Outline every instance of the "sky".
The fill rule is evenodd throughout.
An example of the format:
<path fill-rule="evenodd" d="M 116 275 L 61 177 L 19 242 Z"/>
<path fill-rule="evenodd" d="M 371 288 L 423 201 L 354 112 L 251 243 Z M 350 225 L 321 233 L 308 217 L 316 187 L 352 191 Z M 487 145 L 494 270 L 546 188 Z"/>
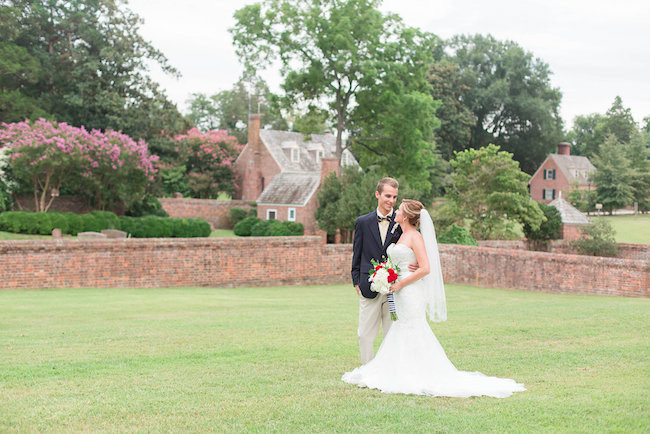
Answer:
<path fill-rule="evenodd" d="M 560 112 L 569 129 L 575 116 L 596 113 L 604 114 L 618 95 L 639 124 L 650 112 L 650 2 L 646 0 L 619 0 L 615 2 L 599 0 L 496 0 L 489 1 L 449 0 L 385 0 L 380 8 L 384 12 L 398 13 L 407 25 L 431 32 L 444 39 L 460 34 L 490 34 L 499 40 L 512 40 L 550 66 L 552 86 L 560 89 L 563 95 Z M 157 68 L 152 68 L 151 75 L 162 87 L 183 114 L 188 112 L 187 98 L 198 92 L 210 95 L 231 88 L 241 75 L 243 68 L 235 54 L 228 28 L 234 25 L 233 12 L 255 0 L 129 0 L 129 7 L 145 21 L 139 32 L 167 57 L 169 61 L 183 76 L 178 79 L 168 76 Z M 277 69 L 269 69 L 260 74 L 273 90 L 279 93 L 281 78 Z"/>

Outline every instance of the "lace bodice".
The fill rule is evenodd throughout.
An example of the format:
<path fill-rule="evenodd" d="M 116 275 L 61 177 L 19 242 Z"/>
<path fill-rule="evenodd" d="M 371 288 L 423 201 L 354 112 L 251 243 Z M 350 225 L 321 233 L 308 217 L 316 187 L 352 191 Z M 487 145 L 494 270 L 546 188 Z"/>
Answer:
<path fill-rule="evenodd" d="M 391 244 L 387 249 L 387 253 L 393 262 L 400 270 L 399 274 L 402 276 L 409 273 L 408 265 L 411 264 L 417 263 L 416 258 L 414 251 L 407 246 L 403 244 Z"/>

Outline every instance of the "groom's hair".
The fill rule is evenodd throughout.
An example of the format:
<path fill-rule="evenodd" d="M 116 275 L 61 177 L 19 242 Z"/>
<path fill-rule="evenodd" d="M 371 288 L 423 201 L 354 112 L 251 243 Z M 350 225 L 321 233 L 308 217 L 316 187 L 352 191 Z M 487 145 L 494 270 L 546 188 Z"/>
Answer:
<path fill-rule="evenodd" d="M 387 177 L 385 177 L 380 180 L 377 186 L 377 190 L 376 191 L 381 194 L 383 191 L 385 185 L 388 185 L 396 189 L 399 189 L 399 184 L 397 180 L 393 178 Z"/>

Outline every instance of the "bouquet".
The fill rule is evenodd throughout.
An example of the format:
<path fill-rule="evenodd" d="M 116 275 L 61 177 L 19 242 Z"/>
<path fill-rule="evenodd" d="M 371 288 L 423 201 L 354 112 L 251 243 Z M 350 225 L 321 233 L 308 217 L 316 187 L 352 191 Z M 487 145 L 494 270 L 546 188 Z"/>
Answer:
<path fill-rule="evenodd" d="M 382 262 L 372 259 L 371 262 L 374 268 L 369 271 L 369 280 L 371 283 L 370 289 L 375 292 L 387 295 L 389 306 L 390 318 L 394 321 L 398 319 L 396 312 L 393 296 L 393 293 L 390 292 L 390 288 L 393 282 L 397 280 L 399 269 L 389 258 Z"/>

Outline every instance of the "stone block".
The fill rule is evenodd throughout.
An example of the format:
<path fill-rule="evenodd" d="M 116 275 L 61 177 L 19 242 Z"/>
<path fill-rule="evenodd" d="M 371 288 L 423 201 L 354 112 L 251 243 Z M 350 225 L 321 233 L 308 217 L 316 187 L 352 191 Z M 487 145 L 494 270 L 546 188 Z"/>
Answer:
<path fill-rule="evenodd" d="M 101 231 L 102 234 L 106 235 L 107 238 L 112 239 L 118 239 L 127 238 L 127 233 L 123 231 L 112 229 L 106 229 Z"/>
<path fill-rule="evenodd" d="M 103 234 L 104 233 L 92 232 L 82 232 L 77 234 L 77 238 L 80 239 L 90 240 L 97 239 L 102 240 L 107 238 L 107 235 Z"/>

